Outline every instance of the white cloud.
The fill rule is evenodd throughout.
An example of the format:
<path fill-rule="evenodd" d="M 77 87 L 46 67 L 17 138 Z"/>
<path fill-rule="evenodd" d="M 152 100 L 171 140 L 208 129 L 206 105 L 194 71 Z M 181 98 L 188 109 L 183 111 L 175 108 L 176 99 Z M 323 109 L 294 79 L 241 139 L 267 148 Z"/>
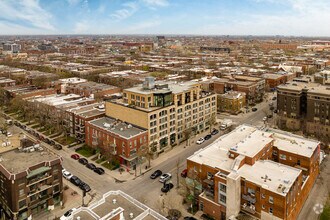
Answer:
<path fill-rule="evenodd" d="M 90 30 L 90 26 L 87 21 L 81 21 L 76 23 L 74 28 L 73 30 L 75 34 L 81 34 L 90 33 L 89 30 Z"/>
<path fill-rule="evenodd" d="M 111 13 L 111 17 L 115 18 L 117 20 L 122 20 L 127 18 L 133 15 L 138 9 L 138 4 L 135 2 L 129 2 L 124 4 L 123 3 L 123 8 L 115 11 L 112 15 Z"/>
<path fill-rule="evenodd" d="M 126 29 L 126 33 L 131 34 L 140 34 L 149 33 L 150 31 L 146 29 L 148 29 L 153 28 L 158 26 L 162 23 L 158 20 L 152 20 L 148 21 L 145 21 L 135 24 L 132 26 Z"/>
<path fill-rule="evenodd" d="M 164 7 L 169 5 L 169 2 L 166 0 L 140 0 L 148 6 L 153 7 Z"/>
<path fill-rule="evenodd" d="M 80 0 L 67 0 L 67 2 L 71 5 L 76 5 L 82 1 Z"/>
<path fill-rule="evenodd" d="M 0 18 L 5 20 L 13 25 L 20 26 L 26 28 L 30 27 L 32 28 L 36 28 L 44 30 L 51 31 L 55 30 L 55 27 L 51 23 L 51 18 L 52 18 L 51 14 L 42 8 L 39 4 L 39 0 L 18 0 L 14 1 L 0 0 Z"/>

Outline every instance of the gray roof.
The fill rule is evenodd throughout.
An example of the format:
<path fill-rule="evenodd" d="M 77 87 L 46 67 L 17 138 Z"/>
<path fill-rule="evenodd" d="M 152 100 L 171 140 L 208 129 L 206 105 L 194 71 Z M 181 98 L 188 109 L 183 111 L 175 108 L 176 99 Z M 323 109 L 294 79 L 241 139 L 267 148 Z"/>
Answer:
<path fill-rule="evenodd" d="M 96 126 L 113 133 L 118 135 L 126 139 L 128 139 L 134 136 L 141 134 L 141 133 L 146 132 L 146 130 L 133 125 L 129 124 L 125 122 L 118 121 L 112 118 L 108 117 L 103 117 L 90 121 L 90 123 L 95 126 Z"/>

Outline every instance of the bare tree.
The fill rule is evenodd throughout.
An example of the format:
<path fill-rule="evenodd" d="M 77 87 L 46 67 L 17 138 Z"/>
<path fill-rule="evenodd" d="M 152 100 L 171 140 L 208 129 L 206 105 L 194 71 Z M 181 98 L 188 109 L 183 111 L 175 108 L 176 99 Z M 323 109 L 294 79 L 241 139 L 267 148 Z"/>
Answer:
<path fill-rule="evenodd" d="M 190 127 L 186 128 L 183 132 L 183 135 L 186 142 L 186 146 L 190 145 L 190 141 L 189 141 L 191 136 L 193 132 L 192 128 Z"/>
<path fill-rule="evenodd" d="M 214 114 L 212 114 L 208 121 L 210 126 L 210 132 L 211 134 L 212 129 L 216 123 L 216 115 Z"/>
<path fill-rule="evenodd" d="M 177 188 L 181 187 L 180 186 L 180 182 L 178 181 L 180 181 L 179 177 L 180 177 L 179 173 L 180 165 L 181 160 L 180 157 L 179 157 L 176 162 L 176 168 L 177 182 Z"/>

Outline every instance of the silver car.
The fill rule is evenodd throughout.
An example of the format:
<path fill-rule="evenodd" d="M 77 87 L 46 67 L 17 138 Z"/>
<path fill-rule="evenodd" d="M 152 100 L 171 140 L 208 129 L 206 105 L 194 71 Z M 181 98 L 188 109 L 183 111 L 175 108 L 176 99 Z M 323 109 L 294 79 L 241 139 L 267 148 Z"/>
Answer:
<path fill-rule="evenodd" d="M 159 180 L 159 182 L 163 183 L 166 182 L 166 181 L 171 179 L 172 175 L 169 173 L 164 173 L 166 174 L 162 174 Z"/>

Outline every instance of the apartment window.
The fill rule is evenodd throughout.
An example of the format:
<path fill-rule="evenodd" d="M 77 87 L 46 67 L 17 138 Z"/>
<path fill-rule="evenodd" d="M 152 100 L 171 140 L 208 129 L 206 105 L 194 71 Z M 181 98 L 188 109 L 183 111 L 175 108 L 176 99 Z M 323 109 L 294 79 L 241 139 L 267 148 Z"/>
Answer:
<path fill-rule="evenodd" d="M 200 201 L 200 211 L 203 211 L 204 207 L 203 201 Z"/>
<path fill-rule="evenodd" d="M 24 195 L 25 195 L 24 189 L 20 189 L 19 191 L 19 195 L 20 197 Z"/>
<path fill-rule="evenodd" d="M 299 167 L 301 163 L 299 159 L 297 161 L 297 165 L 299 165 Z"/>
<path fill-rule="evenodd" d="M 250 188 L 248 188 L 248 193 L 253 196 L 255 196 L 255 190 Z"/>
<path fill-rule="evenodd" d="M 131 95 L 131 99 L 135 99 L 135 95 Z"/>
<path fill-rule="evenodd" d="M 269 196 L 269 203 L 273 204 L 274 203 L 273 198 L 272 196 Z"/>
<path fill-rule="evenodd" d="M 263 199 L 265 198 L 265 194 L 263 194 L 261 195 Z"/>
<path fill-rule="evenodd" d="M 273 208 L 271 206 L 269 209 L 269 213 L 272 214 L 273 214 Z"/>
<path fill-rule="evenodd" d="M 220 202 L 218 203 L 222 203 L 226 204 L 226 196 L 221 194 L 220 195 L 219 200 Z"/>
<path fill-rule="evenodd" d="M 265 209 L 265 207 L 266 206 L 262 205 L 262 209 Z"/>
<path fill-rule="evenodd" d="M 222 190 L 222 192 L 226 193 L 226 185 L 219 183 L 220 184 L 219 188 L 221 192 Z"/>
<path fill-rule="evenodd" d="M 286 155 L 282 154 L 280 154 L 280 159 L 285 160 L 286 160 Z"/>

